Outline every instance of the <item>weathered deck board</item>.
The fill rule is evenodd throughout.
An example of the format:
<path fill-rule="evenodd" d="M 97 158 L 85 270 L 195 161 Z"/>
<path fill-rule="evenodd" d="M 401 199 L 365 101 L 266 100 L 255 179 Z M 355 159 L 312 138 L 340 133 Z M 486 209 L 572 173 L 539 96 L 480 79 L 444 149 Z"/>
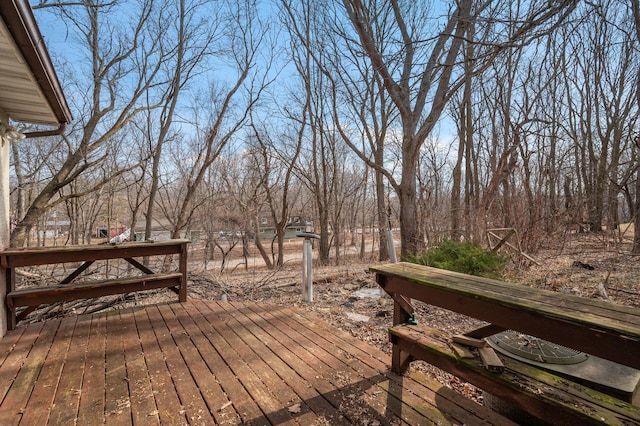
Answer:
<path fill-rule="evenodd" d="M 104 363 L 105 357 L 106 315 L 100 314 L 92 317 L 89 339 L 87 348 L 81 388 L 77 391 L 80 393 L 80 399 L 77 418 L 77 424 L 95 424 L 104 422 L 105 408 L 105 367 Z"/>
<path fill-rule="evenodd" d="M 49 421 L 52 424 L 74 424 L 77 415 L 83 376 L 77 373 L 84 371 L 85 365 L 86 351 L 88 343 L 91 326 L 91 316 L 80 316 L 76 322 L 75 328 L 69 349 L 69 354 L 66 356 L 59 383 L 55 393 L 55 398 L 51 410 Z"/>
<path fill-rule="evenodd" d="M 366 420 L 383 424 L 511 424 L 510 422 L 417 373 L 402 377 L 389 372 L 388 355 L 330 326 L 307 313 L 285 307 L 192 300 L 187 302 L 156 305 L 87 316 L 72 317 L 19 327 L 0 341 L 0 418 L 3 424 L 111 424 L 115 425 L 252 424 L 360 424 Z"/>

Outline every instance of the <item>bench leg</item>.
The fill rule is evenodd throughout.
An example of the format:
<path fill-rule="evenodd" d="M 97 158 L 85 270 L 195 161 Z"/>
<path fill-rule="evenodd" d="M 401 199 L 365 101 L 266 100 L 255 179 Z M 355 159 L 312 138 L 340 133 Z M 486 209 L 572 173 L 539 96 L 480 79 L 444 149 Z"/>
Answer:
<path fill-rule="evenodd" d="M 394 344 L 392 350 L 392 370 L 395 374 L 401 375 L 405 373 L 409 367 L 410 363 L 414 358 L 408 353 L 401 350 L 398 346 Z"/>
<path fill-rule="evenodd" d="M 390 336 L 392 345 L 392 371 L 397 374 L 401 375 L 406 372 L 413 358 L 410 354 L 401 350 L 393 339 L 393 336 Z M 413 312 L 413 308 L 411 305 L 411 300 L 407 299 L 400 295 L 398 298 L 394 298 L 394 306 L 393 325 L 403 324 L 408 322 Z"/>

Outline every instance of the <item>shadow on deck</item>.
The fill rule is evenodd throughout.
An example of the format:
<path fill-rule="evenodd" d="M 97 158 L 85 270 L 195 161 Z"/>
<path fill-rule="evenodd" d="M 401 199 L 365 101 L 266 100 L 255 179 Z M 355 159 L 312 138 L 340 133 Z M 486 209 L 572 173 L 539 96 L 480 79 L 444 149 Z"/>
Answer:
<path fill-rule="evenodd" d="M 18 327 L 0 340 L 0 416 L 3 425 L 86 424 L 303 424 L 510 424 L 505 419 L 416 372 L 402 377 L 389 372 L 390 356 L 305 312 L 284 307 L 242 303 L 191 300 L 185 303 L 174 303 L 114 311 L 104 314 L 76 316 Z"/>

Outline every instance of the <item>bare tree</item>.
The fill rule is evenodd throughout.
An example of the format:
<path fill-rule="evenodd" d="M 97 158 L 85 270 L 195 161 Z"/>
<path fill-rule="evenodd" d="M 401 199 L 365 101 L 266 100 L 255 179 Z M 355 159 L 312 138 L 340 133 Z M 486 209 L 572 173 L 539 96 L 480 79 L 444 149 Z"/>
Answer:
<path fill-rule="evenodd" d="M 480 74 L 502 50 L 511 49 L 532 38 L 537 37 L 536 31 L 543 25 L 560 20 L 575 5 L 574 1 L 557 2 L 552 4 L 547 2 L 533 2 L 528 10 L 517 10 L 518 15 L 502 18 L 496 15 L 502 2 L 478 3 L 468 0 L 460 1 L 439 28 L 438 33 L 433 36 L 424 33 L 425 26 L 419 23 L 429 19 L 425 13 L 426 5 L 419 3 L 409 3 L 393 0 L 382 5 L 375 1 L 343 0 L 344 7 L 356 33 L 363 52 L 370 60 L 375 71 L 380 74 L 386 90 L 398 109 L 402 125 L 403 136 L 402 149 L 402 174 L 400 182 L 396 189 L 400 199 L 401 235 L 402 253 L 416 252 L 422 244 L 417 238 L 416 215 L 416 174 L 420 148 L 433 130 L 448 102 L 465 80 L 458 77 L 459 56 L 470 26 L 479 21 L 488 25 L 499 22 L 512 22 L 514 29 L 507 32 L 508 36 L 501 40 L 491 40 L 489 46 L 476 54 L 478 58 L 473 74 Z M 386 51 L 381 50 L 379 42 L 382 30 L 387 31 L 385 38 L 395 34 L 402 42 L 398 44 L 398 49 L 392 51 L 389 45 Z M 388 29 L 392 22 L 393 30 Z"/>
<path fill-rule="evenodd" d="M 87 105 L 77 105 L 80 112 L 79 125 L 64 137 L 60 146 L 64 153 L 64 159 L 26 209 L 24 216 L 20 218 L 11 235 L 12 246 L 21 246 L 25 244 L 27 234 L 44 212 L 52 207 L 51 203 L 61 189 L 67 186 L 80 175 L 98 164 L 105 158 L 104 147 L 133 119 L 142 111 L 155 106 L 141 101 L 151 88 L 160 82 L 163 57 L 158 57 L 160 45 L 156 34 L 148 31 L 148 26 L 155 12 L 153 1 L 147 0 L 139 3 L 138 9 L 131 8 L 131 24 L 125 28 L 109 24 L 122 22 L 108 17 L 118 11 L 116 7 L 86 3 L 76 8 L 59 8 L 60 18 L 70 25 L 88 53 L 90 74 L 87 80 L 78 81 L 79 86 L 86 86 Z M 95 189 L 107 182 L 96 182 Z M 94 188 L 83 188 L 85 194 Z M 68 198 L 79 194 L 68 194 Z"/>
<path fill-rule="evenodd" d="M 264 47 L 269 40 L 269 28 L 260 18 L 254 1 L 248 0 L 240 2 L 228 2 L 225 21 L 220 25 L 224 35 L 219 39 L 218 54 L 228 59 L 226 74 L 229 80 L 212 85 L 207 98 L 200 97 L 193 110 L 197 134 L 188 141 L 190 145 L 184 144 L 180 147 L 180 152 L 174 150 L 174 159 L 181 161 L 176 166 L 182 169 L 182 188 L 177 199 L 172 195 L 171 203 L 173 211 L 164 210 L 172 224 L 172 238 L 178 238 L 188 225 L 199 204 L 197 200 L 197 193 L 208 169 L 221 154 L 229 142 L 237 136 L 247 121 L 250 113 L 271 81 L 270 71 L 271 67 L 268 56 L 259 56 L 260 49 Z M 182 158 L 175 155 L 182 154 Z M 260 66 L 256 63 L 260 60 Z"/>
<path fill-rule="evenodd" d="M 169 82 L 163 95 L 163 105 L 156 111 L 149 111 L 146 127 L 146 133 L 149 140 L 149 151 L 151 155 L 150 184 L 145 215 L 145 237 L 149 238 L 151 234 L 156 199 L 160 176 L 160 163 L 163 159 L 163 148 L 165 144 L 171 137 L 170 131 L 173 125 L 180 95 L 183 90 L 191 81 L 206 58 L 210 53 L 210 45 L 223 35 L 216 32 L 216 28 L 198 17 L 205 13 L 209 18 L 211 22 L 221 21 L 221 17 L 215 15 L 221 13 L 223 8 L 213 8 L 204 9 L 201 1 L 188 2 L 181 0 L 176 8 L 171 7 L 175 3 L 171 1 L 166 3 L 161 21 L 169 25 L 176 23 L 174 28 L 158 28 L 159 33 L 169 34 L 175 38 L 172 49 L 171 61 L 166 65 L 169 73 L 167 78 Z M 150 117 L 157 111 L 157 123 Z M 157 135 L 153 130 L 158 127 Z"/>

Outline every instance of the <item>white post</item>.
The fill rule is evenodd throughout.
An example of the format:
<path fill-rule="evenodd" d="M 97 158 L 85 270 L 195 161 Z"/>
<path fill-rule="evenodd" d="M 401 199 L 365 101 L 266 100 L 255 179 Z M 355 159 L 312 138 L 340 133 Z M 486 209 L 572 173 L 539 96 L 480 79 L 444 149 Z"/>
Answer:
<path fill-rule="evenodd" d="M 312 239 L 317 239 L 321 237 L 313 233 L 312 222 L 307 222 L 305 225 L 305 232 L 299 232 L 295 236 L 304 238 L 303 247 L 303 260 L 302 283 L 302 298 L 304 302 L 313 302 L 313 279 L 312 266 L 313 262 L 312 251 Z"/>
<path fill-rule="evenodd" d="M 390 260 L 393 263 L 397 263 L 397 258 L 394 240 L 393 237 L 393 233 L 390 227 L 386 232 L 387 236 L 387 241 L 388 249 Z"/>
<path fill-rule="evenodd" d="M 9 179 L 10 157 L 10 142 L 11 138 L 8 133 L 12 130 L 8 126 L 8 115 L 0 108 L 0 250 L 4 250 L 8 248 L 10 244 L 10 196 Z M 7 286 L 5 270 L 2 268 L 0 275 L 0 338 L 6 334 L 7 330 L 7 311 L 5 301 L 6 300 Z"/>
<path fill-rule="evenodd" d="M 313 261 L 312 256 L 312 246 L 311 241 L 309 237 L 305 237 L 303 245 L 303 293 L 302 297 L 304 302 L 313 302 L 313 282 L 312 265 Z"/>

